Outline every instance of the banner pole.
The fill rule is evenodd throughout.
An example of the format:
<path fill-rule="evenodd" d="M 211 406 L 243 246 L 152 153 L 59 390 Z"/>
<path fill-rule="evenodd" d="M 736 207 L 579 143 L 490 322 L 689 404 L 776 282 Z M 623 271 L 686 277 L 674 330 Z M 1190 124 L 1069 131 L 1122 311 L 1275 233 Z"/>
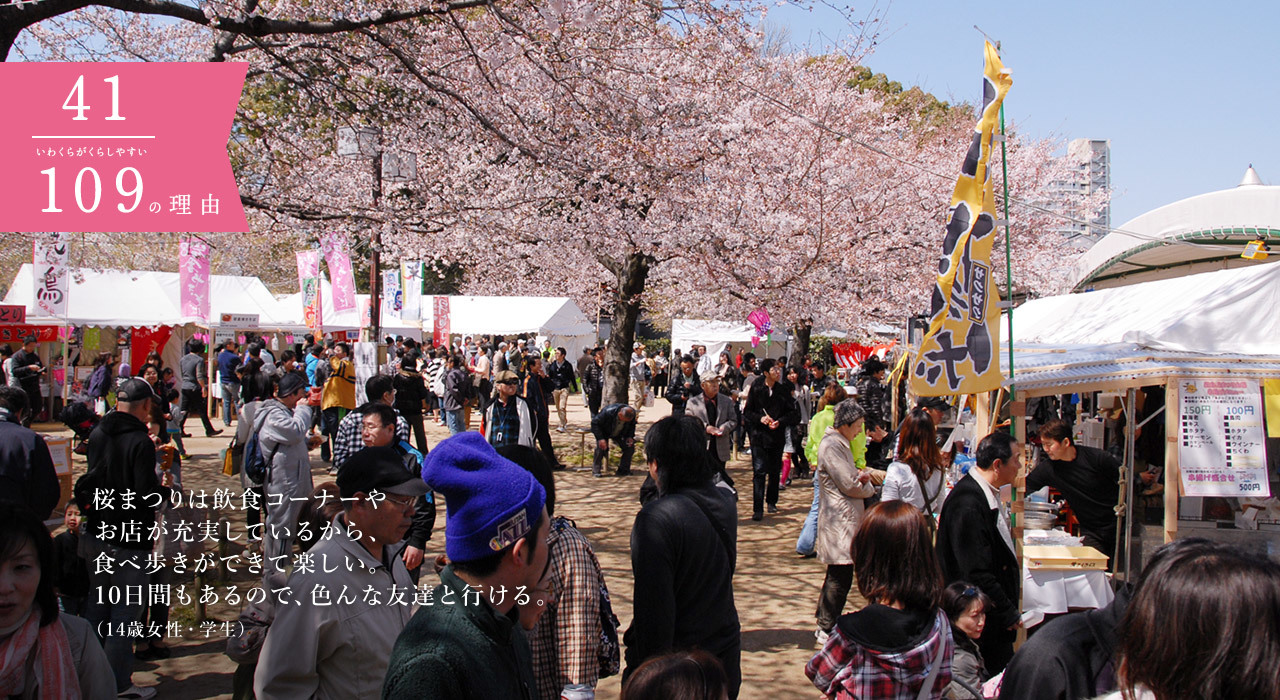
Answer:
<path fill-rule="evenodd" d="M 1000 121 L 1002 156 L 1003 203 L 1005 224 L 1006 276 L 1008 295 L 1008 341 L 1009 373 L 1010 382 L 1009 395 L 1011 402 L 1016 395 L 1016 386 L 1013 382 L 1014 376 L 1013 315 L 1013 301 L 1014 291 L 1012 265 L 1012 253 L 1011 230 L 1009 218 L 1009 194 L 1007 156 L 1007 138 L 1005 128 L 1004 112 L 1005 108 L 1002 102 L 999 115 Z M 1010 430 L 1014 433 L 1014 420 L 1010 420 Z"/>

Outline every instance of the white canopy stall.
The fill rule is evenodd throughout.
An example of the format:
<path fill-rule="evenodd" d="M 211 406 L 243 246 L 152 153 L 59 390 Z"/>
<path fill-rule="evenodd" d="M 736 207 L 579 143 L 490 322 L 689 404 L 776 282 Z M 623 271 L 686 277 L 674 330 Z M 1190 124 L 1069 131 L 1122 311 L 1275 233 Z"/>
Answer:
<path fill-rule="evenodd" d="M 748 323 L 695 319 L 672 319 L 672 350 L 678 348 L 687 354 L 692 345 L 704 345 L 711 356 L 716 359 L 728 344 L 760 355 L 763 348 L 752 350 L 751 339 L 756 333 L 755 327 Z M 775 339 L 770 343 L 770 355 L 775 355 L 787 348 L 787 333 L 774 332 Z"/>
<path fill-rule="evenodd" d="M 508 337 L 521 334 L 532 334 L 550 339 L 553 347 L 565 347 L 570 360 L 576 360 L 583 349 L 596 345 L 596 329 L 573 300 L 566 297 L 482 296 L 460 296 L 448 296 L 450 308 L 450 333 L 457 335 L 500 335 Z M 424 335 L 431 335 L 434 323 L 434 297 L 423 295 L 421 305 L 421 320 Z"/>

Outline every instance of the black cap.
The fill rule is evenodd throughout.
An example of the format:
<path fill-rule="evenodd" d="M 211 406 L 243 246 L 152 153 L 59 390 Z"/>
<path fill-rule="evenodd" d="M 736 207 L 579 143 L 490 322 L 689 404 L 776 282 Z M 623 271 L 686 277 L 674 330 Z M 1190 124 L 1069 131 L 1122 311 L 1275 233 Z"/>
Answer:
<path fill-rule="evenodd" d="M 921 408 L 942 410 L 944 411 L 948 410 L 952 407 L 947 400 L 940 396 L 934 396 L 932 397 L 922 397 L 917 400 L 916 407 Z"/>
<path fill-rule="evenodd" d="M 415 474 L 407 469 L 398 451 L 391 447 L 365 447 L 352 455 L 340 468 L 337 481 L 341 497 L 348 498 L 359 492 L 367 493 L 375 491 L 400 495 L 421 496 L 430 490 L 419 474 Z"/>
<path fill-rule="evenodd" d="M 121 383 L 117 389 L 117 401 L 134 402 L 149 399 L 157 402 L 162 401 L 161 397 L 156 394 L 152 386 L 144 380 L 139 378 L 130 378 Z"/>
<path fill-rule="evenodd" d="M 277 397 L 286 397 L 296 392 L 305 388 L 307 384 L 305 377 L 295 372 L 286 372 L 279 381 L 276 393 Z"/>

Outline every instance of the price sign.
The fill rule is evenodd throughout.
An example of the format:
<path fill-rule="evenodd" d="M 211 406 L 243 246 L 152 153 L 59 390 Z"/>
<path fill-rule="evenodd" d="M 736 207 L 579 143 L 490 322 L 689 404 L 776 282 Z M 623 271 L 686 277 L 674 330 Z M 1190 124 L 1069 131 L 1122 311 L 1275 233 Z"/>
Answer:
<path fill-rule="evenodd" d="M 220 318 L 221 324 L 225 326 L 232 326 L 238 328 L 257 328 L 259 324 L 260 314 L 247 314 L 221 313 Z"/>
<path fill-rule="evenodd" d="M 1189 496 L 1268 497 L 1270 493 L 1266 464 L 1260 387 L 1256 379 L 1206 378 L 1179 381 L 1179 464 L 1185 494 Z"/>
<path fill-rule="evenodd" d="M 22 95 L 21 104 L 0 111 L 0 147 L 6 158 L 0 173 L 0 230 L 20 231 L 167 232 L 248 232 L 248 228 L 226 149 L 232 119 L 248 67 L 243 63 L 0 63 L 0 94 Z"/>
<path fill-rule="evenodd" d="M 0 325 L 17 325 L 24 324 L 26 320 L 26 307 L 23 305 L 0 304 Z"/>

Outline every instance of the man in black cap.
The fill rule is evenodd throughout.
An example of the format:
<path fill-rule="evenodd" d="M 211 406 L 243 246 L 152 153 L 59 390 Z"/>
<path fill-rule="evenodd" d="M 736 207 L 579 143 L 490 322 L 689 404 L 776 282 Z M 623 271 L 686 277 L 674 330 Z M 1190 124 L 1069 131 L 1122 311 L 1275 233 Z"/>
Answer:
<path fill-rule="evenodd" d="M 43 365 L 36 351 L 37 337 L 32 334 L 23 338 L 22 349 L 11 357 L 13 378 L 17 380 L 28 398 L 27 404 L 28 410 L 21 423 L 25 427 L 29 427 L 31 423 L 43 406 L 43 398 L 40 391 L 40 379 L 46 369 Z"/>
<path fill-rule="evenodd" d="M 155 545 L 156 503 L 168 500 L 173 477 L 167 470 L 159 480 L 156 474 L 156 451 L 147 429 L 152 403 L 162 401 L 144 379 L 130 378 L 118 386 L 116 407 L 97 424 L 90 436 L 87 455 L 88 471 L 75 483 L 74 496 L 88 523 L 84 542 L 90 562 L 105 556 L 114 563 L 112 567 L 94 567 L 90 573 L 90 597 L 85 616 L 97 630 L 122 630 L 141 618 L 143 601 L 122 595 L 114 603 L 109 591 L 145 590 L 149 580 L 146 562 Z M 121 697 L 146 698 L 154 696 L 154 689 L 134 687 L 131 680 L 134 660 L 132 637 L 109 632 L 102 641 Z M 133 494 L 128 500 L 122 496 L 126 491 Z"/>
<path fill-rule="evenodd" d="M 292 372 L 281 378 L 276 388 L 276 396 L 261 403 L 253 418 L 253 431 L 258 434 L 260 452 L 268 467 L 264 488 L 266 496 L 267 518 L 262 530 L 263 556 L 267 563 L 264 569 L 268 576 L 286 567 L 303 501 L 311 494 L 313 487 L 308 451 L 319 445 L 325 439 L 318 435 L 307 436 L 312 422 L 311 407 L 303 399 L 306 395 L 306 379 Z"/>
<path fill-rule="evenodd" d="M 399 546 L 412 522 L 417 500 L 429 490 L 422 478 L 405 470 L 399 454 L 390 447 L 368 447 L 354 453 L 336 479 L 344 511 L 334 519 L 332 530 L 308 551 L 315 566 L 295 569 L 287 583 L 288 604 L 280 604 L 261 651 L 253 685 L 257 698 L 378 698 L 396 639 L 410 619 L 414 599 L 413 582 L 402 560 Z"/>
<path fill-rule="evenodd" d="M 938 396 L 931 397 L 922 397 L 917 400 L 916 407 L 924 409 L 928 414 L 935 428 L 939 426 L 951 408 L 950 404 L 944 397 Z"/>

